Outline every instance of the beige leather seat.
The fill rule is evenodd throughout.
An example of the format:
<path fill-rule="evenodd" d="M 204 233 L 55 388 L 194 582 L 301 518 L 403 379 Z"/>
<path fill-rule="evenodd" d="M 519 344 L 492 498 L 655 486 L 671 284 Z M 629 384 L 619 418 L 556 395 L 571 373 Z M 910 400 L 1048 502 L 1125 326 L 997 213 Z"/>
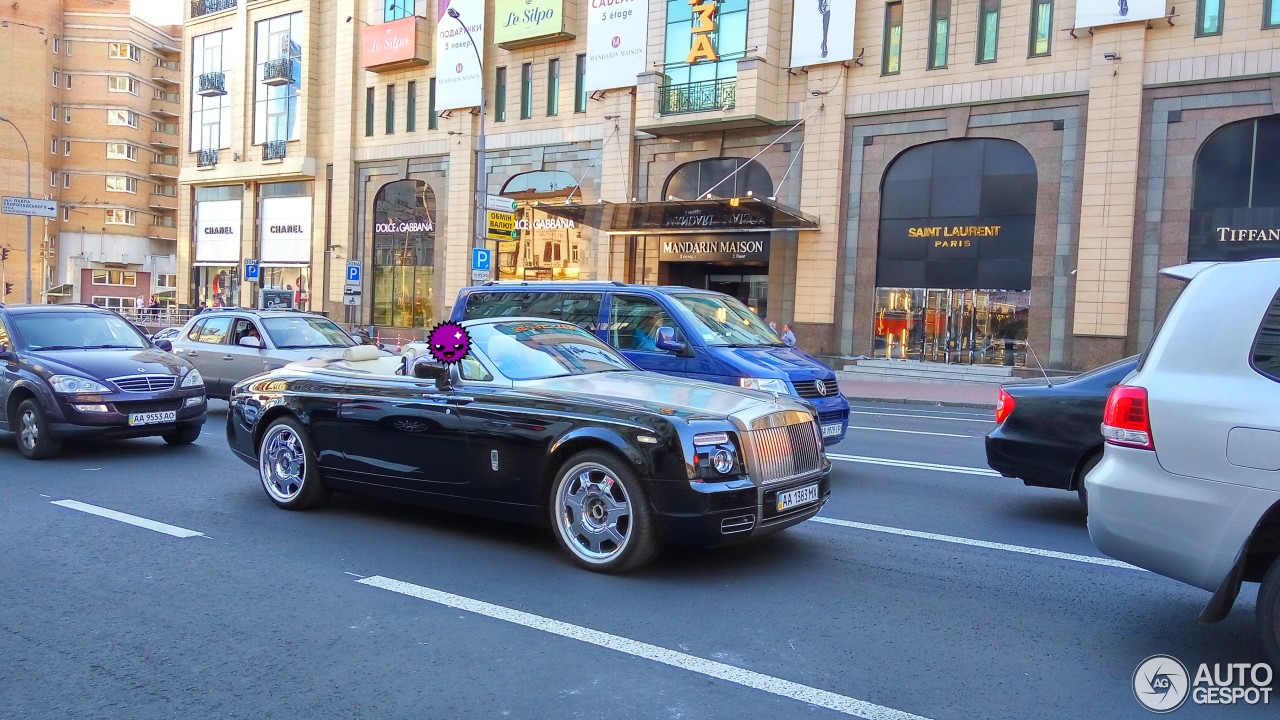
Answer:
<path fill-rule="evenodd" d="M 402 361 L 400 357 L 392 355 L 385 355 L 374 345 L 357 345 L 345 349 L 342 358 L 343 364 L 350 369 L 381 375 L 394 375 L 401 366 Z"/>

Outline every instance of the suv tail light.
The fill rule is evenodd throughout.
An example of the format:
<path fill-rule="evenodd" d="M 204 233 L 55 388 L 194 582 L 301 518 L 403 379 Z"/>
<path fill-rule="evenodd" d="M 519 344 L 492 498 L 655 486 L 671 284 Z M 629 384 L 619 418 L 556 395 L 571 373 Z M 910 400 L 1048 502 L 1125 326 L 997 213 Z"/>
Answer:
<path fill-rule="evenodd" d="M 1118 445 L 1153 450 L 1154 446 L 1151 429 L 1147 391 L 1142 387 L 1118 385 L 1111 390 L 1106 406 L 1101 430 L 1103 436 L 1107 442 Z"/>
<path fill-rule="evenodd" d="M 1016 400 L 1003 388 L 999 388 L 997 403 L 995 410 L 995 421 L 997 425 L 1001 424 L 1012 413 L 1016 406 Z"/>

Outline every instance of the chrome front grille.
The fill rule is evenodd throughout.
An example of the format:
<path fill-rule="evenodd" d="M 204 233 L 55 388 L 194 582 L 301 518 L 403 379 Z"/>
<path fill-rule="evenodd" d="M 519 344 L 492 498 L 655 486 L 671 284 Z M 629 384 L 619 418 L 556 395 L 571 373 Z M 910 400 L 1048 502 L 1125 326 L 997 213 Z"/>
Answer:
<path fill-rule="evenodd" d="M 823 453 L 818 430 L 810 414 L 796 412 L 774 414 L 761 419 L 765 422 L 752 423 L 754 428 L 747 433 L 751 446 L 748 456 L 754 466 L 752 470 L 762 484 L 777 483 L 816 472 L 822 467 Z"/>
<path fill-rule="evenodd" d="M 125 392 L 135 393 L 167 391 L 173 389 L 177 381 L 176 376 L 166 375 L 141 375 L 115 378 L 109 380 Z"/>

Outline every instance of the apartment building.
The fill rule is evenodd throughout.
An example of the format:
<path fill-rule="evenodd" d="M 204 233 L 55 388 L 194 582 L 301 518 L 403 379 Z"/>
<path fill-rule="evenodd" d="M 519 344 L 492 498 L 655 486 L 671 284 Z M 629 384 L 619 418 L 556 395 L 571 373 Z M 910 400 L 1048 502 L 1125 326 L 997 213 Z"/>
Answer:
<path fill-rule="evenodd" d="M 0 80 L 0 114 L 12 120 L 30 145 L 33 196 L 57 201 L 56 217 L 32 219 L 32 302 L 94 302 L 107 307 L 134 307 L 140 298 L 176 301 L 178 151 L 180 146 L 179 106 L 181 27 L 157 27 L 131 15 L 128 0 L 26 0 L 0 8 L 8 71 Z M 4 214 L 0 220 L 0 244 L 11 248 L 5 274 L 16 290 L 6 300 L 21 301 L 26 282 L 25 217 Z M 0 122 L 0 133 L 14 133 L 0 144 L 0 178 L 5 196 L 25 195 L 26 157 L 13 129 Z"/>
<path fill-rule="evenodd" d="M 1280 142 L 1280 0 L 1197 0 L 1175 7 L 1156 0 L 903 1 L 805 0 L 196 0 L 184 29 L 192 62 L 183 107 L 188 136 L 179 211 L 180 297 L 191 302 L 255 305 L 260 288 L 290 289 L 294 304 L 344 320 L 417 335 L 447 314 L 458 289 L 471 283 L 478 176 L 491 193 L 516 200 L 516 229 L 486 234 L 496 280 L 599 280 L 688 285 L 731 293 L 768 318 L 793 325 L 802 346 L 818 354 L 1082 368 L 1138 351 L 1179 289 L 1157 277 L 1159 267 L 1185 261 L 1280 255 L 1280 176 L 1269 159 Z M 361 263 L 358 283 L 345 275 L 350 261 Z M 243 277 L 250 258 L 261 277 Z"/>

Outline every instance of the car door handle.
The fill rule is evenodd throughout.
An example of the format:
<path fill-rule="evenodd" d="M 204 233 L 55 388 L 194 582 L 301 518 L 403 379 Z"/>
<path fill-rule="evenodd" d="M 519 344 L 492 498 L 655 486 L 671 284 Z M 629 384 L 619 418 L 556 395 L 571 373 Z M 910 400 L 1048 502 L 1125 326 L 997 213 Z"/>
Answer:
<path fill-rule="evenodd" d="M 465 405 L 474 402 L 475 398 L 463 396 L 452 396 L 446 401 L 450 404 L 457 405 Z"/>
<path fill-rule="evenodd" d="M 227 361 L 231 361 L 235 359 L 233 355 L 225 355 L 221 358 Z"/>

